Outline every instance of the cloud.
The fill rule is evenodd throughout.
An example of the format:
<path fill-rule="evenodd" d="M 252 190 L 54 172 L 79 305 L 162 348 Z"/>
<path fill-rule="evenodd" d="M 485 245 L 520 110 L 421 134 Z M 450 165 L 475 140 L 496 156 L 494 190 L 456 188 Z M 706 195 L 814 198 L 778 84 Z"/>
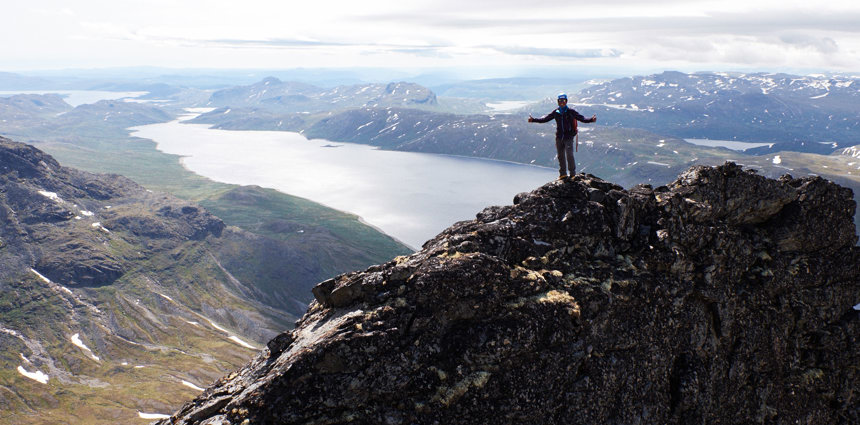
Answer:
<path fill-rule="evenodd" d="M 512 46 L 500 47 L 498 46 L 482 46 L 503 53 L 514 55 L 575 58 L 598 58 L 615 57 L 620 56 L 621 52 L 614 49 L 575 49 L 553 48 L 520 47 Z"/>
<path fill-rule="evenodd" d="M 810 48 L 824 54 L 838 53 L 839 49 L 836 41 L 828 37 L 816 37 L 805 34 L 795 33 L 785 34 L 780 37 L 780 41 L 788 45 L 800 48 Z"/>
<path fill-rule="evenodd" d="M 824 3 L 788 2 L 781 0 L 654 0 L 644 3 L 639 0 L 605 0 L 597 4 L 527 5 L 518 0 L 464 2 L 460 0 L 419 0 L 400 2 L 330 0 L 326 3 L 272 3 L 265 0 L 246 0 L 240 8 L 230 8 L 231 0 L 212 0 L 202 9 L 198 3 L 159 0 L 109 7 L 95 0 L 48 0 L 35 4 L 10 2 L 7 15 L 16 17 L 0 27 L 0 34 L 22 42 L 0 45 L 0 55 L 18 67 L 34 55 L 43 58 L 71 58 L 80 63 L 115 61 L 194 64 L 203 57 L 230 63 L 312 63 L 363 66 L 371 63 L 383 66 L 413 66 L 417 64 L 465 66 L 516 65 L 580 61 L 603 66 L 665 66 L 680 68 L 686 64 L 740 64 L 806 67 L 838 66 L 847 69 L 860 67 L 860 11 L 857 0 L 830 0 Z"/>
<path fill-rule="evenodd" d="M 217 47 L 253 47 L 276 48 L 309 48 L 332 47 L 340 47 L 354 45 L 345 43 L 313 40 L 291 39 L 211 39 L 209 40 L 194 40 L 195 42 Z"/>
<path fill-rule="evenodd" d="M 637 16 L 624 15 L 614 16 L 590 16 L 586 14 L 579 15 L 574 11 L 561 9 L 561 12 L 537 16 L 511 18 L 509 13 L 501 17 L 493 18 L 489 14 L 475 15 L 421 14 L 372 15 L 359 18 L 364 21 L 376 23 L 388 23 L 395 22 L 415 28 L 444 28 L 476 30 L 502 29 L 508 32 L 543 34 L 570 34 L 587 33 L 636 34 L 640 37 L 643 32 L 661 34 L 705 34 L 712 33 L 735 34 L 759 34 L 793 30 L 806 31 L 838 31 L 848 33 L 860 33 L 860 12 L 855 10 L 846 12 L 823 12 L 811 11 L 801 13 L 797 10 L 773 11 L 762 11 L 758 13 L 723 12 L 710 12 L 686 15 L 676 14 Z"/>
<path fill-rule="evenodd" d="M 369 49 L 375 52 L 388 52 L 433 57 L 443 57 L 441 50 L 449 46 L 439 44 L 435 45 L 418 45 L 406 43 L 372 43 L 341 41 L 306 40 L 300 39 L 213 39 L 211 40 L 196 40 L 195 42 L 211 47 L 219 47 L 242 48 L 249 47 L 268 48 L 303 49 L 348 48 Z"/>

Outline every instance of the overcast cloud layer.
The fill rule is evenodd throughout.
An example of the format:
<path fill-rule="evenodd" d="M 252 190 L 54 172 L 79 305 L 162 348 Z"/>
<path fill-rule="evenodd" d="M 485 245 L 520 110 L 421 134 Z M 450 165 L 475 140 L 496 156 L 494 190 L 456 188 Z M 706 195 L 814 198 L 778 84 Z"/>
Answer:
<path fill-rule="evenodd" d="M 659 68 L 688 70 L 777 69 L 860 72 L 860 5 L 855 1 L 830 1 L 823 6 L 807 1 L 661 1 L 605 0 L 593 3 L 498 1 L 363 1 L 291 2 L 252 0 L 184 0 L 118 1 L 114 0 L 35 0 L 4 5 L 4 24 L 0 26 L 0 71 L 149 65 L 173 67 L 266 68 L 380 66 L 408 68 L 433 67 L 510 67 L 544 65 L 574 65 L 610 68 Z"/>

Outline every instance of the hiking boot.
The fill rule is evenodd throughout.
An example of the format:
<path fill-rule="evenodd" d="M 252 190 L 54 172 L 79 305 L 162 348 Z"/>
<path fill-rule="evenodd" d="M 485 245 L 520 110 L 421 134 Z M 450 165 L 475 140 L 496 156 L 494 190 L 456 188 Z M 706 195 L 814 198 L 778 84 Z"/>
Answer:
<path fill-rule="evenodd" d="M 565 174 L 563 174 L 558 177 L 558 180 L 564 180 L 568 178 L 569 177 Z"/>

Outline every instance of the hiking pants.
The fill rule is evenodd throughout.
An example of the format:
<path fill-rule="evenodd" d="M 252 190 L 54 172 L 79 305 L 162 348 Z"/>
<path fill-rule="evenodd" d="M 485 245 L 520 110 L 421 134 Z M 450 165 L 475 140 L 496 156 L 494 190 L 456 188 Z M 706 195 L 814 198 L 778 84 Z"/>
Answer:
<path fill-rule="evenodd" d="M 573 137 L 565 139 L 556 138 L 556 143 L 559 166 L 559 175 L 566 175 L 568 167 L 571 175 L 575 175 L 576 165 L 574 157 Z"/>

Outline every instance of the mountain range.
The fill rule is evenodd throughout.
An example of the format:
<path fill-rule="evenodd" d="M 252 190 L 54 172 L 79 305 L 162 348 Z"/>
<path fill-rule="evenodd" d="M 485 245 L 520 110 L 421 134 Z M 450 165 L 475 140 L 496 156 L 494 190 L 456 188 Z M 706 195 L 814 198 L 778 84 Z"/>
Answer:
<path fill-rule="evenodd" d="M 860 146 L 849 135 L 857 122 L 855 78 L 747 74 L 670 73 L 593 83 L 574 97 L 582 114 L 598 113 L 598 125 L 581 125 L 577 170 L 591 173 L 517 196 L 514 206 L 488 208 L 475 221 L 457 224 L 410 257 L 389 258 L 412 251 L 346 214 L 264 188 L 214 183 L 183 170 L 177 157 L 158 152 L 152 142 L 128 136 L 128 127 L 171 120 L 186 107 L 207 105 L 216 109 L 196 119 L 225 129 L 299 131 L 307 137 L 372 144 L 381 148 L 490 158 L 554 167 L 553 127 L 526 123 L 526 114 L 542 115 L 555 107 L 552 98 L 511 114 L 491 113 L 481 100 L 450 100 L 414 83 L 363 84 L 326 88 L 268 78 L 254 84 L 212 91 L 155 85 L 145 102 L 106 101 L 73 107 L 55 95 L 23 95 L 0 99 L 0 133 L 37 145 L 61 161 L 27 145 L 0 138 L 0 196 L 4 225 L 0 230 L 0 407 L 0 423 L 127 423 L 170 411 L 228 370 L 238 367 L 269 340 L 265 351 L 239 373 L 225 377 L 176 416 L 185 422 L 271 418 L 261 403 L 277 406 L 297 372 L 320 392 L 289 395 L 296 403 L 334 405 L 339 417 L 317 412 L 312 420 L 362 419 L 396 423 L 416 417 L 455 423 L 462 418 L 493 417 L 491 411 L 463 409 L 461 402 L 512 398 L 525 405 L 541 388 L 471 397 L 500 374 L 477 359 L 500 358 L 507 367 L 537 348 L 576 347 L 568 376 L 592 393 L 598 382 L 615 392 L 600 395 L 611 402 L 621 387 L 658 382 L 657 398 L 635 393 L 658 407 L 637 413 L 636 401 L 612 416 L 609 401 L 585 412 L 592 421 L 665 419 L 668 424 L 715 413 L 709 403 L 719 391 L 741 394 L 721 401 L 765 422 L 788 417 L 813 423 L 851 419 L 850 375 L 836 376 L 846 358 L 834 350 L 852 346 L 857 320 L 843 309 L 855 289 L 856 219 L 849 192 L 815 177 L 824 176 L 859 193 Z M 426 363 L 398 363 L 399 347 L 418 341 L 426 330 L 431 347 L 463 347 L 460 365 L 431 363 L 429 376 L 401 372 Z M 645 327 L 624 326 L 630 333 L 672 340 L 680 351 L 642 352 L 599 323 L 617 323 L 631 310 L 648 312 L 675 309 L 676 316 L 635 316 Z M 505 346 L 501 323 L 521 323 L 524 317 L 505 313 L 509 307 L 533 313 L 549 322 L 523 322 L 525 331 L 509 339 L 516 351 L 487 351 L 469 345 L 472 337 Z M 769 142 L 768 146 L 740 151 L 690 144 L 685 137 Z M 584 242 L 571 246 L 557 235 L 553 217 L 566 224 L 576 216 L 602 233 L 574 229 Z M 478 294 L 442 294 L 431 288 L 471 286 L 475 276 L 510 276 L 517 288 L 504 289 L 509 280 L 477 282 Z M 507 411 L 500 420 L 560 421 L 572 412 L 556 404 L 544 416 Z M 414 407 L 396 398 L 403 376 L 412 376 L 426 402 Z M 646 377 L 627 364 L 615 369 L 601 360 L 623 361 L 626 351 L 654 366 Z M 763 330 L 745 330 L 740 323 L 761 323 L 784 332 L 800 345 L 787 346 Z M 373 364 L 354 353 L 379 357 L 383 370 L 356 377 L 351 365 Z M 557 323 L 557 315 L 575 308 L 591 313 L 589 322 Z M 317 300 L 295 331 L 280 334 L 305 312 L 313 283 L 326 280 L 313 291 Z M 780 183 L 732 167 L 701 168 L 731 159 Z M 397 408 L 349 409 L 342 399 L 373 405 L 379 399 Z M 735 373 L 730 392 L 711 376 Z M 550 382 L 536 374 L 522 374 L 512 382 Z M 825 325 L 802 305 L 813 305 L 831 320 Z M 262 382 L 277 389 L 265 395 L 248 392 Z M 760 384 L 768 378 L 784 384 L 792 393 Z M 595 339 L 576 349 L 584 328 Z M 816 274 L 839 285 L 825 288 L 810 275 Z M 762 393 L 776 394 L 803 407 L 777 402 Z M 547 336 L 535 330 L 558 327 L 563 334 Z M 750 266 L 729 272 L 726 259 Z M 362 396 L 337 393 L 355 384 Z M 468 314 L 473 298 L 486 308 Z M 773 318 L 752 314 L 754 310 L 778 312 Z M 667 282 L 654 277 L 655 270 L 669 273 Z M 451 93 L 482 85 L 450 86 Z M 355 378 L 347 384 L 338 381 L 344 372 Z M 439 353 L 415 351 L 423 360 Z M 790 309 L 799 325 L 787 325 Z M 468 332 L 470 323 L 478 323 L 479 334 Z M 337 274 L 383 264 L 328 280 Z M 680 290 L 660 293 L 660 284 Z M 103 174 L 81 172 L 60 162 Z"/>
<path fill-rule="evenodd" d="M 589 87 L 580 91 L 572 101 L 590 110 L 596 110 L 604 124 L 640 128 L 675 137 L 735 140 L 751 142 L 774 142 L 769 148 L 752 151 L 753 155 L 782 151 L 796 151 L 829 154 L 841 147 L 858 145 L 857 132 L 860 128 L 860 113 L 856 106 L 860 100 L 860 78 L 852 77 L 799 76 L 783 74 L 695 73 L 665 72 L 660 74 L 619 79 Z"/>
<path fill-rule="evenodd" d="M 434 107 L 438 105 L 436 95 L 428 89 L 413 83 L 366 84 L 347 86 L 340 86 L 330 89 L 324 89 L 308 84 L 293 82 L 282 82 L 272 76 L 254 84 L 215 91 L 210 98 L 208 106 L 243 107 L 257 106 L 280 112 L 316 112 L 329 110 L 381 105 L 411 107 Z"/>
<path fill-rule="evenodd" d="M 715 165 L 730 160 L 755 168 L 771 178 L 784 174 L 825 176 L 860 192 L 860 162 L 850 154 L 859 146 L 856 137 L 860 114 L 855 106 L 860 94 L 855 77 L 794 76 L 782 74 L 667 73 L 597 82 L 570 97 L 575 108 L 585 115 L 597 114 L 597 124 L 581 124 L 576 168 L 630 187 L 639 183 L 664 184 L 691 165 Z M 266 106 L 265 95 L 259 89 L 242 94 L 256 101 L 239 107 L 224 105 L 191 121 L 210 124 L 217 128 L 236 130 L 273 130 L 302 132 L 306 137 L 369 144 L 387 149 L 469 156 L 555 167 L 554 128 L 526 123 L 526 115 L 542 116 L 555 108 L 555 101 L 548 99 L 511 114 L 493 113 L 463 114 L 393 105 L 332 107 L 316 113 L 286 113 Z M 732 140 L 768 143 L 741 151 L 691 144 L 686 139 Z"/>

